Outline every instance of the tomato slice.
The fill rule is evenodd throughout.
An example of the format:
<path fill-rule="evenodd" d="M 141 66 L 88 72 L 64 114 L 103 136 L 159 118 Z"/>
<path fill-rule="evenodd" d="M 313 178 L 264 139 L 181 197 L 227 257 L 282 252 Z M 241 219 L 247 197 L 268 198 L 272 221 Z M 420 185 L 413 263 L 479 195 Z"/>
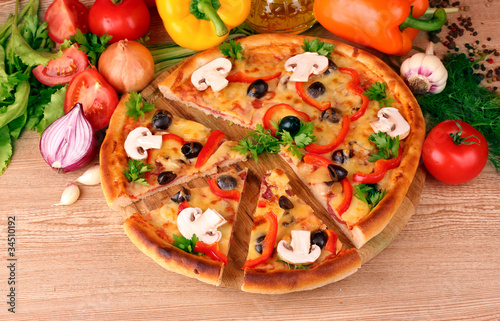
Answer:
<path fill-rule="evenodd" d="M 48 86 L 61 85 L 69 82 L 79 73 L 86 69 L 88 65 L 88 59 L 87 54 L 72 46 L 63 51 L 62 56 L 54 60 L 50 60 L 47 66 L 40 65 L 33 69 L 33 73 L 37 80 Z"/>
<path fill-rule="evenodd" d="M 47 22 L 49 38 L 58 43 L 62 43 L 65 39 L 69 39 L 69 36 L 74 35 L 79 28 L 84 33 L 89 32 L 89 9 L 77 0 L 55 0 L 48 8 L 43 19 Z"/>
<path fill-rule="evenodd" d="M 118 103 L 118 96 L 116 92 L 95 69 L 87 69 L 76 75 L 69 84 L 65 98 L 64 109 L 65 113 L 72 109 L 77 102 L 80 102 L 83 106 L 85 116 L 92 126 L 95 132 L 108 126 L 111 117 Z"/>

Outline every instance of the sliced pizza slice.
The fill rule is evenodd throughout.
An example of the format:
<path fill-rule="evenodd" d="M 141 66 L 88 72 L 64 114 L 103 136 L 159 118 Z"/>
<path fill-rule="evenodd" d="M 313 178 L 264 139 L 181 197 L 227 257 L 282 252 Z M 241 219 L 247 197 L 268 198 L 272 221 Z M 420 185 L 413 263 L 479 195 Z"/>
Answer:
<path fill-rule="evenodd" d="M 231 150 L 237 143 L 225 139 L 225 134 L 219 130 L 213 130 L 199 123 L 172 115 L 169 111 L 141 102 L 142 98 L 125 94 L 120 101 L 113 115 L 100 151 L 101 173 L 102 188 L 108 204 L 110 208 L 117 209 L 171 186 L 181 184 L 200 176 L 216 173 L 218 167 L 222 167 L 246 160 L 247 156 Z"/>
<path fill-rule="evenodd" d="M 136 213 L 127 219 L 124 224 L 125 232 L 133 243 L 144 253 L 150 257 L 157 263 L 168 270 L 198 279 L 209 284 L 219 285 L 224 267 L 227 263 L 227 257 L 232 237 L 232 232 L 246 179 L 247 171 L 238 172 L 231 170 L 226 172 L 222 172 L 207 180 L 207 186 L 200 188 L 193 188 L 179 187 L 178 191 L 164 204 L 159 208 L 144 215 Z"/>
<path fill-rule="evenodd" d="M 311 207 L 303 200 L 297 196 L 292 194 L 289 184 L 289 179 L 282 170 L 276 169 L 267 173 L 263 178 L 249 243 L 249 249 L 246 262 L 244 266 L 244 281 L 241 289 L 248 292 L 267 293 L 285 293 L 295 291 L 313 289 L 342 279 L 357 271 L 361 264 L 361 259 L 355 249 L 347 249 L 332 230 L 327 229 L 323 223 L 314 213 Z"/>

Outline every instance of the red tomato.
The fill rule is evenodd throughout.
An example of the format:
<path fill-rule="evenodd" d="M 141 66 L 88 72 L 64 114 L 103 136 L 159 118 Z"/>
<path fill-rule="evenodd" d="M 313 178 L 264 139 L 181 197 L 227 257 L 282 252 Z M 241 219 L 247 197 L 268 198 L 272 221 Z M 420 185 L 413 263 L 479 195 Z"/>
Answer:
<path fill-rule="evenodd" d="M 150 14 L 148 8 L 142 0 L 124 0 L 118 4 L 114 4 L 111 0 L 96 0 L 90 9 L 89 16 L 89 22 L 91 33 L 101 36 L 105 33 L 114 37 L 109 42 L 113 43 L 123 39 L 134 40 L 145 36 L 148 30 L 150 21 Z"/>
<path fill-rule="evenodd" d="M 88 69 L 76 75 L 70 83 L 67 90 L 65 98 L 64 109 L 65 113 L 68 113 L 78 101 L 82 104 L 85 116 L 92 126 L 95 131 L 105 128 L 109 123 L 111 117 L 118 103 L 118 96 L 116 92 L 95 69 Z"/>
<path fill-rule="evenodd" d="M 430 173 L 437 179 L 447 184 L 460 184 L 471 180 L 477 176 L 483 169 L 488 159 L 488 145 L 486 140 L 480 132 L 467 123 L 460 120 L 448 120 L 440 123 L 434 127 L 428 135 L 423 145 L 422 156 L 425 166 Z M 455 140 L 450 134 L 456 134 L 457 138 Z M 463 142 L 459 144 L 455 143 L 456 140 Z"/>
<path fill-rule="evenodd" d="M 79 29 L 84 33 L 89 32 L 89 9 L 77 0 L 55 0 L 48 8 L 43 19 L 47 22 L 48 28 L 48 34 L 51 39 L 57 43 L 61 43 L 70 36 L 75 34 L 77 29 Z"/>
<path fill-rule="evenodd" d="M 33 69 L 33 73 L 37 80 L 48 86 L 52 86 L 61 84 L 65 84 L 71 81 L 73 77 L 87 68 L 88 64 L 88 58 L 86 54 L 72 46 L 63 51 L 62 56 L 54 60 L 50 60 L 47 66 L 40 65 Z"/>
<path fill-rule="evenodd" d="M 156 7 L 156 1 L 154 0 L 143 0 L 145 4 L 146 4 L 148 8 L 152 8 Z"/>

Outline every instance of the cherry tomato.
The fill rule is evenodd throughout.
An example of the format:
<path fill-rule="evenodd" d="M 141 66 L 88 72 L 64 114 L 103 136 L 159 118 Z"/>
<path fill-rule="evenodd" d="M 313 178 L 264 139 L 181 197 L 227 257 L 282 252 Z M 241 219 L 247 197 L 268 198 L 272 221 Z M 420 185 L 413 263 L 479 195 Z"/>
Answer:
<path fill-rule="evenodd" d="M 87 68 L 88 64 L 88 58 L 86 54 L 75 47 L 71 46 L 63 51 L 62 56 L 54 60 L 50 60 L 47 66 L 40 65 L 33 69 L 33 73 L 37 80 L 48 86 L 52 86 L 61 84 L 65 84 L 71 81 L 73 77 Z"/>
<path fill-rule="evenodd" d="M 112 36 L 111 43 L 126 39 L 131 40 L 135 40 L 146 35 L 149 27 L 150 19 L 150 13 L 145 3 L 141 0 L 96 0 L 90 9 L 89 16 L 89 22 L 91 33 L 101 36 L 105 33 Z"/>
<path fill-rule="evenodd" d="M 486 140 L 480 132 L 469 124 L 460 120 L 446 120 L 435 126 L 428 135 L 423 145 L 422 156 L 425 166 L 430 173 L 437 179 L 447 184 L 460 184 L 471 180 L 477 176 L 483 169 L 488 159 L 488 145 Z"/>
<path fill-rule="evenodd" d="M 84 33 L 89 32 L 89 9 L 77 0 L 55 0 L 48 8 L 43 19 L 47 22 L 48 30 L 48 34 L 51 39 L 57 43 L 61 43 L 70 36 L 75 34 L 77 29 L 79 29 Z"/>
<path fill-rule="evenodd" d="M 65 113 L 72 109 L 77 102 L 80 102 L 83 106 L 85 116 L 92 126 L 95 131 L 105 128 L 109 123 L 111 117 L 118 103 L 118 96 L 116 92 L 95 69 L 88 69 L 76 75 L 70 83 L 67 90 L 65 98 L 64 109 Z"/>

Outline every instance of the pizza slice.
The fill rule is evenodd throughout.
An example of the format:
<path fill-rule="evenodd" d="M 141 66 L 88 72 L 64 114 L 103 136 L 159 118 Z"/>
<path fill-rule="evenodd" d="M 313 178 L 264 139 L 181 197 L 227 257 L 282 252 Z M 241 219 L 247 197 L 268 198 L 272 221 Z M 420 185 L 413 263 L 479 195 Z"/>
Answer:
<path fill-rule="evenodd" d="M 313 289 L 342 279 L 357 271 L 361 264 L 361 259 L 355 249 L 346 249 L 333 231 L 326 228 L 322 221 L 315 215 L 311 207 L 303 200 L 291 192 L 288 177 L 278 168 L 267 173 L 263 178 L 257 207 L 253 218 L 254 222 L 251 232 L 247 260 L 244 266 L 244 281 L 241 289 L 248 292 L 269 293 L 283 293 L 295 291 Z"/>
<path fill-rule="evenodd" d="M 227 258 L 233 229 L 247 175 L 247 170 L 238 172 L 232 170 L 221 172 L 207 180 L 208 186 L 200 188 L 193 188 L 179 187 L 178 191 L 165 203 L 159 208 L 144 215 L 136 213 L 129 217 L 124 224 L 125 232 L 133 243 L 143 252 L 164 268 L 171 271 L 195 278 L 207 283 L 219 285 L 224 267 L 227 263 Z"/>
<path fill-rule="evenodd" d="M 199 176 L 215 173 L 218 167 L 222 167 L 246 160 L 247 156 L 231 150 L 237 143 L 225 140 L 225 134 L 219 130 L 213 130 L 197 122 L 174 116 L 167 110 L 150 105 L 143 101 L 139 94 L 124 94 L 113 115 L 100 151 L 101 173 L 102 188 L 109 207 L 115 209 L 126 206 L 139 199 L 144 198 L 168 187 L 184 183 Z"/>

